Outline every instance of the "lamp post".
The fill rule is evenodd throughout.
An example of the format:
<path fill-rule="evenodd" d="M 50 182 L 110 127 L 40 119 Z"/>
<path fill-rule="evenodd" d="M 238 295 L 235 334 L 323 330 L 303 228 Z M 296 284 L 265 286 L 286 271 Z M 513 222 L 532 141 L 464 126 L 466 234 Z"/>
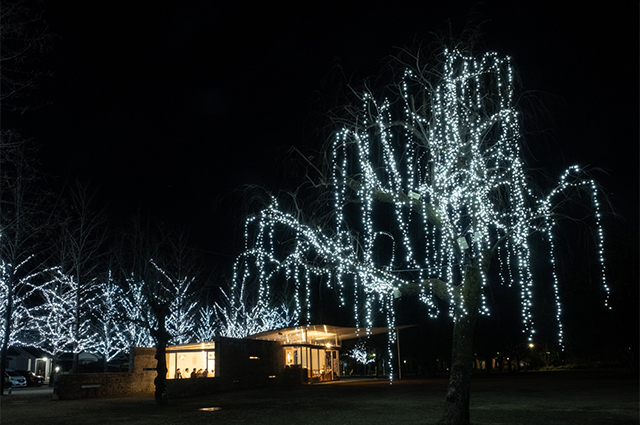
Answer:
<path fill-rule="evenodd" d="M 396 339 L 397 343 L 398 359 L 398 364 L 399 370 L 398 368 L 399 375 L 398 379 L 401 380 L 402 378 L 402 365 L 400 351 L 400 345 L 399 330 L 396 326 Z"/>
<path fill-rule="evenodd" d="M 398 358 L 398 374 L 399 372 L 398 379 L 402 379 L 402 367 L 400 351 L 399 330 L 397 326 L 395 327 L 396 337 L 397 346 Z M 393 289 L 393 294 L 394 300 L 398 300 L 396 304 L 397 307 L 399 303 L 399 298 L 403 297 L 401 291 L 397 288 Z"/>

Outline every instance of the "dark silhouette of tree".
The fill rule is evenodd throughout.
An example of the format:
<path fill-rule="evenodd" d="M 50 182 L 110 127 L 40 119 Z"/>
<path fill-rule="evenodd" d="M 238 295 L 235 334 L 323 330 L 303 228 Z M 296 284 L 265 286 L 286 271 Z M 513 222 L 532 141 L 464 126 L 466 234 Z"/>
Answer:
<path fill-rule="evenodd" d="M 191 286 L 194 277 L 199 273 L 193 253 L 186 247 L 186 235 L 165 230 L 162 226 L 154 226 L 138 216 L 133 222 L 132 230 L 124 244 L 125 250 L 122 261 L 123 274 L 129 282 L 129 288 L 136 288 L 137 294 L 143 302 L 131 307 L 139 309 L 123 319 L 137 322 L 148 329 L 156 347 L 157 375 L 155 379 L 155 399 L 158 404 L 167 404 L 166 385 L 166 347 L 171 341 L 190 342 L 195 336 L 195 316 L 197 312 L 197 305 L 194 301 L 197 290 Z M 180 311 L 190 313 L 191 328 L 186 331 L 184 325 L 177 322 Z"/>
<path fill-rule="evenodd" d="M 49 48 L 52 38 L 52 34 L 48 32 L 46 24 L 41 18 L 41 16 L 29 7 L 28 0 L 7 0 L 0 4 L 0 101 L 1 109 L 23 111 L 38 106 L 21 100 L 29 95 L 32 90 L 36 87 L 38 78 L 46 74 L 37 63 L 38 58 Z"/>

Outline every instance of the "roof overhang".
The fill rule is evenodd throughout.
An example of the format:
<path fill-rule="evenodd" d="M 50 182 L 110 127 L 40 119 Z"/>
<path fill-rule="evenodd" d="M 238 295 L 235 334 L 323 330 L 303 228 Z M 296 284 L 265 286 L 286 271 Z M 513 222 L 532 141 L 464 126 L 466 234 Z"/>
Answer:
<path fill-rule="evenodd" d="M 279 341 L 285 344 L 305 343 L 310 344 L 320 344 L 324 345 L 324 341 L 331 342 L 337 340 L 346 340 L 365 337 L 378 334 L 387 333 L 391 331 L 412 327 L 416 325 L 399 326 L 395 328 L 383 327 L 374 327 L 370 328 L 360 327 L 344 327 L 329 325 L 311 325 L 305 326 L 286 328 L 268 331 L 248 336 L 247 338 L 266 340 Z"/>

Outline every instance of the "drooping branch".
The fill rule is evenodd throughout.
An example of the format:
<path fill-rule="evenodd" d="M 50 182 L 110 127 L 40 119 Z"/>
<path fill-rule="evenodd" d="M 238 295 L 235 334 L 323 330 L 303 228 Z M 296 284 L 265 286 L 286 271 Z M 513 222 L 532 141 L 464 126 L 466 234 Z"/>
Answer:
<path fill-rule="evenodd" d="M 460 287 L 452 287 L 445 282 L 439 279 L 425 279 L 418 282 L 402 284 L 399 288 L 402 295 L 415 296 L 425 291 L 431 291 L 441 300 L 453 305 L 459 298 Z"/>
<path fill-rule="evenodd" d="M 397 190 L 394 194 L 378 187 L 373 187 L 372 194 L 376 200 L 390 204 L 397 204 L 408 205 L 412 211 L 420 215 L 426 214 L 426 219 L 439 229 L 442 227 L 442 218 L 435 209 L 430 206 L 432 205 L 424 205 L 417 193 L 406 193 L 402 190 Z M 349 188 L 356 192 L 362 191 L 362 186 L 360 182 L 353 178 L 347 178 L 346 181 Z"/>

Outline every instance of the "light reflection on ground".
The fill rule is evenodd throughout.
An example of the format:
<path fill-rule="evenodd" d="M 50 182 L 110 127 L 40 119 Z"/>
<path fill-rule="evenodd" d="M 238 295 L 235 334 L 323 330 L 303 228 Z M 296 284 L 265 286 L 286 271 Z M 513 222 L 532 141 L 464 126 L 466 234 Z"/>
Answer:
<path fill-rule="evenodd" d="M 198 410 L 203 411 L 217 411 L 221 410 L 221 407 L 205 407 Z"/>

